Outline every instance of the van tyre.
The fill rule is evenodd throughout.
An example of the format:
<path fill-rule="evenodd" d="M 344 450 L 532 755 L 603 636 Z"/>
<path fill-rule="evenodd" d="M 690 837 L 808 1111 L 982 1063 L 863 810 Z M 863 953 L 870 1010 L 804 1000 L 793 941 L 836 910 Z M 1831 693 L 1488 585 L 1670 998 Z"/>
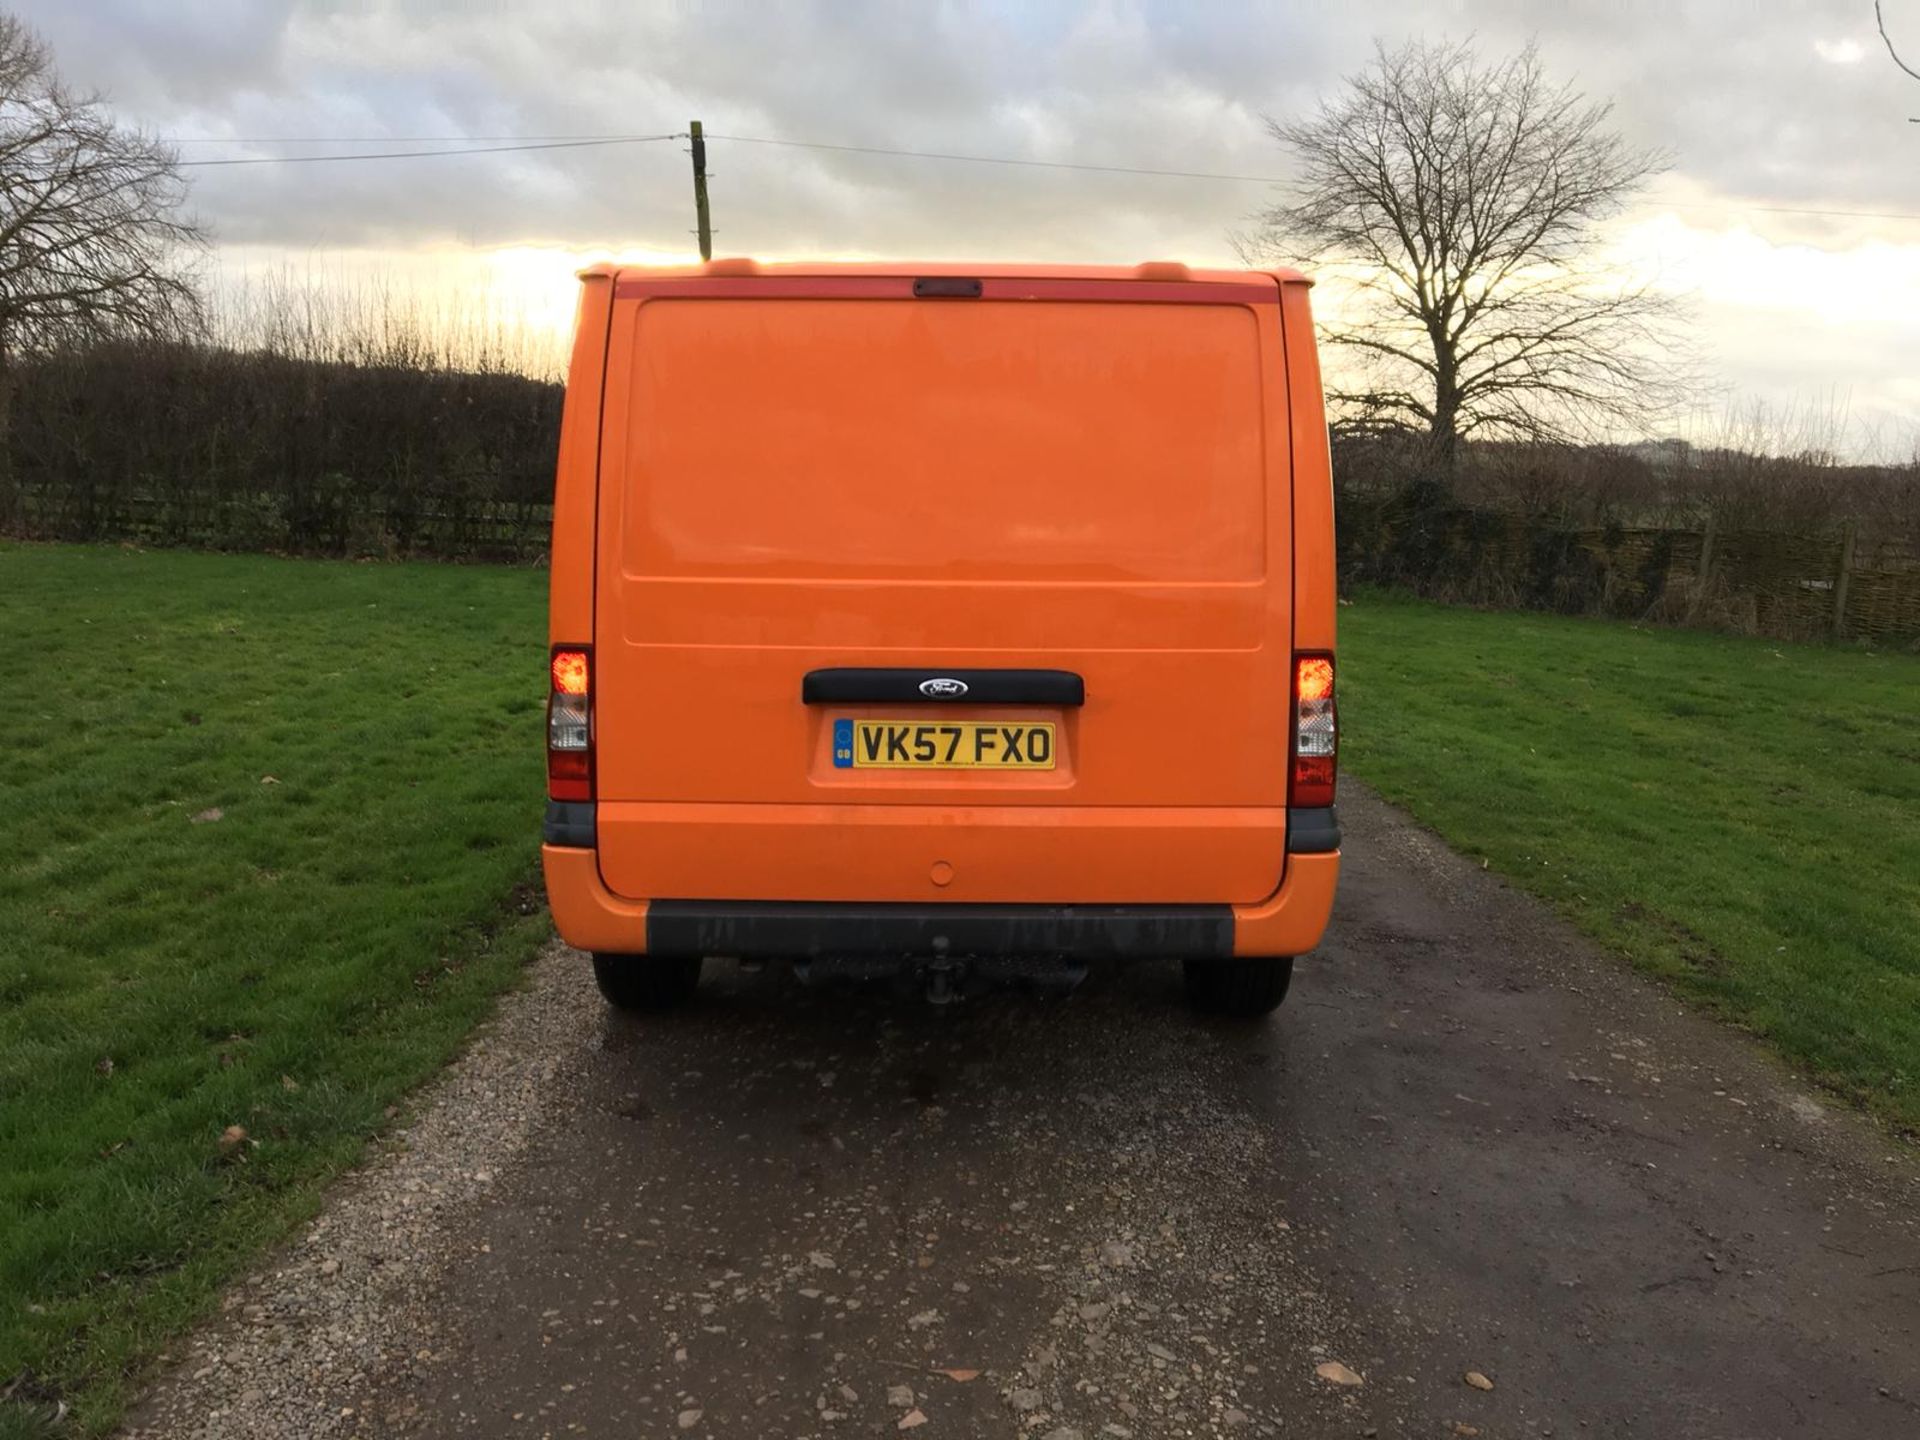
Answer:
<path fill-rule="evenodd" d="M 701 977 L 702 963 L 700 956 L 652 958 L 644 955 L 615 954 L 595 952 L 592 957 L 596 981 L 604 998 L 614 1007 L 627 1011 L 656 1012 L 679 1007 L 693 997 Z"/>
<path fill-rule="evenodd" d="M 1217 960 L 1188 960 L 1184 962 L 1184 983 L 1189 1004 L 1202 1012 L 1253 1019 L 1270 1013 L 1282 1003 L 1288 993 L 1294 965 L 1293 957 L 1243 957 Z"/>

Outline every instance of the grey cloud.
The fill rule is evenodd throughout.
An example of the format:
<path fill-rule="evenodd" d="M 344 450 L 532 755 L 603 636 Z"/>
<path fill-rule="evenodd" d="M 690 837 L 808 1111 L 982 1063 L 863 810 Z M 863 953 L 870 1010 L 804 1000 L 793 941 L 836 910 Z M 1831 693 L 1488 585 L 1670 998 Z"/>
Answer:
<path fill-rule="evenodd" d="M 201 109 L 218 114 L 238 96 L 253 89 L 279 90 L 288 83 L 282 68 L 281 40 L 293 7 L 289 0 L 206 0 L 185 6 L 105 0 L 101 3 L 28 4 L 11 6 L 52 44 L 67 78 L 90 88 L 105 89 L 129 117 L 169 129 L 176 116 Z"/>
<path fill-rule="evenodd" d="M 1300 110 L 1366 59 L 1372 37 L 1475 34 L 1493 50 L 1536 36 L 1555 69 L 1618 101 L 1622 126 L 1673 151 L 1683 177 L 1736 201 L 1920 209 L 1920 171 L 1912 163 L 1920 90 L 1873 54 L 1854 67 L 1822 62 L 1814 41 L 1872 40 L 1870 7 L 1856 0 L 1528 3 L 1305 5 L 848 3 L 680 6 L 229 3 L 178 8 L 105 0 L 92 6 L 28 5 L 74 79 L 108 88 L 131 117 L 181 135 L 466 134 L 676 130 L 697 113 L 714 132 L 1277 175 L 1286 161 L 1264 136 L 1262 114 Z M 1260 188 L 1045 172 L 714 144 L 715 201 L 729 249 L 1074 255 L 1137 234 L 1219 255 L 1223 232 L 1262 200 Z M 684 157 L 665 148 L 339 166 L 242 167 L 198 171 L 197 205 L 228 240 L 298 247 L 552 240 L 681 248 L 686 225 Z M 231 153 L 195 143 L 191 157 Z"/>

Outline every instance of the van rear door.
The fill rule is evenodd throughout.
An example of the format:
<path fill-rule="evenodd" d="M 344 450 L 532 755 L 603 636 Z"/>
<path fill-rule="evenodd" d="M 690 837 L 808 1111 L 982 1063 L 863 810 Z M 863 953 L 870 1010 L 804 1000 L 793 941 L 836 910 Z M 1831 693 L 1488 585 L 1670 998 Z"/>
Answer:
<path fill-rule="evenodd" d="M 1291 585 L 1289 442 L 1278 283 L 1262 276 L 1218 280 L 994 274 L 976 280 L 868 272 L 621 278 L 616 282 L 604 404 L 597 529 L 595 708 L 599 863 L 609 889 L 632 898 L 1076 902 L 1255 902 L 1277 888 L 1284 863 Z"/>

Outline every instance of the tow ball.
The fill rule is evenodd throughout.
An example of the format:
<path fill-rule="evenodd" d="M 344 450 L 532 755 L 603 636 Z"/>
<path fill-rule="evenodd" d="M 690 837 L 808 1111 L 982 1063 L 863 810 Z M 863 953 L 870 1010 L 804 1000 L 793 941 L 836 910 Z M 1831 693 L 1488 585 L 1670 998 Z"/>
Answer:
<path fill-rule="evenodd" d="M 935 937 L 930 944 L 931 955 L 898 958 L 817 956 L 795 963 L 795 976 L 806 985 L 891 983 L 897 987 L 918 986 L 928 1003 L 945 1007 L 969 995 L 1001 988 L 1023 988 L 1034 992 L 1064 996 L 1077 988 L 1087 975 L 1086 962 L 1059 956 L 959 957 L 950 954 L 946 937 Z"/>

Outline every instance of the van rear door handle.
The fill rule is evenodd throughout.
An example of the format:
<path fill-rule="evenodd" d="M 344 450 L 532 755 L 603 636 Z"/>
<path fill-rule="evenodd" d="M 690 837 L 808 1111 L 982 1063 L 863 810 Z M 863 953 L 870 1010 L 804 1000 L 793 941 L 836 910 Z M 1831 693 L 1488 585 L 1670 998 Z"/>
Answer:
<path fill-rule="evenodd" d="M 811 670 L 803 678 L 802 699 L 805 704 L 850 703 L 931 703 L 1008 704 L 1077 707 L 1085 703 L 1085 685 L 1080 674 L 1055 669 L 945 669 L 926 667 L 861 668 L 843 667 Z"/>

